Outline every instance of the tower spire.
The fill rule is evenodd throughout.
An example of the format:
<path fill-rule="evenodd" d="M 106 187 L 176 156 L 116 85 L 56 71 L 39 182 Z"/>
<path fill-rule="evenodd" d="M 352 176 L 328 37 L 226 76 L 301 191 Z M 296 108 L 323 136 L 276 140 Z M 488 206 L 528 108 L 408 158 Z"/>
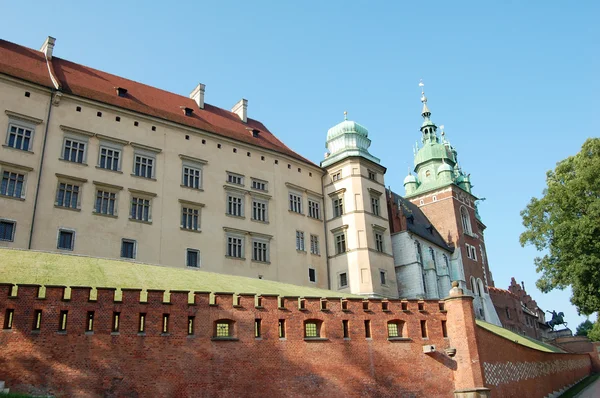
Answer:
<path fill-rule="evenodd" d="M 422 115 L 425 120 L 429 120 L 431 113 L 427 105 L 427 97 L 425 96 L 424 89 L 424 84 L 422 80 L 422 78 L 419 83 L 419 87 L 421 87 L 421 101 L 423 104 Z"/>

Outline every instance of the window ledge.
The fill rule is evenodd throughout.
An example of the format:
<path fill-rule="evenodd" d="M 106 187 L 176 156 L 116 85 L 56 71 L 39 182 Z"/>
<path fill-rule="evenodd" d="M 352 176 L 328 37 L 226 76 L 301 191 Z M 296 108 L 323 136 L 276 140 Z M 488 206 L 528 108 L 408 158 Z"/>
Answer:
<path fill-rule="evenodd" d="M 255 260 L 251 260 L 252 263 L 256 263 L 261 264 L 269 265 L 272 263 L 269 261 L 263 261 Z"/>
<path fill-rule="evenodd" d="M 312 252 L 309 254 L 316 256 L 321 257 L 321 254 L 319 253 L 312 253 Z"/>
<path fill-rule="evenodd" d="M 21 201 L 25 201 L 25 198 L 12 196 L 10 195 L 6 195 L 0 194 L 0 197 L 3 198 L 15 200 Z"/>
<path fill-rule="evenodd" d="M 329 341 L 329 339 L 328 338 L 314 337 L 306 337 L 305 336 L 304 341 L 309 342 L 320 342 Z"/>
<path fill-rule="evenodd" d="M 65 162 L 82 166 L 88 166 L 88 164 L 84 162 L 78 162 L 72 161 L 62 158 L 58 158 L 59 161 Z"/>
<path fill-rule="evenodd" d="M 250 220 L 253 222 L 264 224 L 269 224 L 269 221 L 265 221 L 253 219 Z"/>
<path fill-rule="evenodd" d="M 152 223 L 152 221 L 137 220 L 138 219 L 129 218 L 129 221 L 139 223 L 151 225 Z"/>
<path fill-rule="evenodd" d="M 237 260 L 245 261 L 246 260 L 245 257 L 237 257 L 225 255 L 225 257 L 230 259 Z"/>
<path fill-rule="evenodd" d="M 211 340 L 214 341 L 239 341 L 239 339 L 234 337 L 212 337 Z"/>
<path fill-rule="evenodd" d="M 170 336 L 170 333 L 161 333 L 160 336 L 164 337 L 169 336 Z"/>
<path fill-rule="evenodd" d="M 120 335 L 120 332 L 111 332 L 111 336 L 116 336 Z"/>
<path fill-rule="evenodd" d="M 84 335 L 91 336 L 89 335 L 94 335 L 94 332 L 92 331 L 88 331 L 84 332 Z"/>
<path fill-rule="evenodd" d="M 293 210 L 288 209 L 289 214 L 290 213 L 299 215 L 304 217 L 305 215 L 305 214 L 293 211 Z"/>
<path fill-rule="evenodd" d="M 180 230 L 188 232 L 196 233 L 200 233 L 203 231 L 199 229 L 197 230 L 186 228 L 180 226 Z"/>
<path fill-rule="evenodd" d="M 40 330 L 39 329 L 37 330 L 33 330 L 32 329 L 31 334 L 40 334 Z"/>
<path fill-rule="evenodd" d="M 388 341 L 393 342 L 409 342 L 413 340 L 411 338 L 403 337 L 388 337 Z"/>
<path fill-rule="evenodd" d="M 200 191 L 203 192 L 204 190 L 205 189 L 201 188 L 190 187 L 183 184 L 180 184 L 180 187 L 196 191 Z"/>
<path fill-rule="evenodd" d="M 58 335 L 62 335 L 66 336 L 67 334 L 67 332 L 65 331 L 59 331 L 55 333 Z"/>
<path fill-rule="evenodd" d="M 108 168 L 104 168 L 99 166 L 95 166 L 96 168 L 97 169 L 111 172 L 119 174 L 123 174 L 124 173 L 120 170 L 113 170 Z"/>
<path fill-rule="evenodd" d="M 303 254 L 307 254 L 306 250 L 296 249 L 297 252 Z"/>
<path fill-rule="evenodd" d="M 227 213 L 225 213 L 225 215 L 232 218 L 241 219 L 245 219 L 245 216 L 240 216 L 234 215 Z"/>
<path fill-rule="evenodd" d="M 146 333 L 144 332 L 138 332 L 137 335 L 140 336 L 146 336 Z"/>
<path fill-rule="evenodd" d="M 146 180 L 157 181 L 157 179 L 152 177 L 149 177 L 139 176 L 133 173 L 132 172 L 131 176 L 137 178 L 143 179 Z"/>
<path fill-rule="evenodd" d="M 117 219 L 118 217 L 118 215 L 114 215 L 108 214 L 100 213 L 93 211 L 92 214 L 95 215 L 105 217 Z"/>
<path fill-rule="evenodd" d="M 323 222 L 323 219 L 319 218 L 315 218 L 315 217 L 308 216 L 308 218 L 313 220 Z"/>
<path fill-rule="evenodd" d="M 26 150 L 15 148 L 5 144 L 3 144 L 2 147 L 12 150 L 18 151 L 22 153 L 34 154 L 34 152 L 29 150 Z"/>
<path fill-rule="evenodd" d="M 60 209 L 72 211 L 81 212 L 81 209 L 79 208 L 74 208 L 62 206 L 55 204 L 54 207 Z"/>

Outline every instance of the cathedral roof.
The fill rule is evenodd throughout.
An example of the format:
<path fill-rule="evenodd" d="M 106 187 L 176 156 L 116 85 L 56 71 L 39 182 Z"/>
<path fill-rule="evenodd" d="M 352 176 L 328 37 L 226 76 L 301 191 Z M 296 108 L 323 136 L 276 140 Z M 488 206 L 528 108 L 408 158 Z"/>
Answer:
<path fill-rule="evenodd" d="M 202 110 L 194 100 L 188 97 L 166 91 L 53 56 L 50 62 L 63 92 L 183 125 L 212 133 L 283 154 L 312 165 L 313 163 L 290 149 L 274 135 L 259 121 L 248 118 L 245 124 L 236 113 L 208 104 Z M 49 75 L 45 57 L 42 52 L 18 45 L 4 40 L 0 40 L 0 73 L 52 89 L 54 86 Z M 116 94 L 115 87 L 126 88 L 127 94 L 124 98 Z M 193 110 L 192 116 L 187 116 L 182 112 L 182 108 L 189 108 Z M 255 136 L 248 131 L 257 130 L 261 133 Z"/>
<path fill-rule="evenodd" d="M 454 251 L 453 247 L 449 246 L 442 236 L 433 225 L 419 207 L 408 200 L 392 191 L 387 190 L 388 196 L 391 192 L 391 199 L 398 207 L 399 212 L 401 212 L 403 216 L 407 218 L 407 230 L 424 239 L 450 252 Z M 391 231 L 395 233 L 399 231 Z"/>

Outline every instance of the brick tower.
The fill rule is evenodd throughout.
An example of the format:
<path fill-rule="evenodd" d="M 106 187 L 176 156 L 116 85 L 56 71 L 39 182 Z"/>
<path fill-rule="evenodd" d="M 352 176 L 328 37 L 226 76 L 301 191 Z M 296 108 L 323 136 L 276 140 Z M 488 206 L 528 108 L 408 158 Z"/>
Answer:
<path fill-rule="evenodd" d="M 453 259 L 462 263 L 466 284 L 465 288 L 475 297 L 474 304 L 477 317 L 496 322 L 497 316 L 488 293 L 488 286 L 495 286 L 488 265 L 483 234 L 485 227 L 478 213 L 476 204 L 479 199 L 471 192 L 470 176 L 462 171 L 458 163 L 458 153 L 446 138 L 443 127 L 439 138 L 437 131 L 438 127 L 430 119 L 431 113 L 427 105 L 427 98 L 422 90 L 421 101 L 423 105 L 421 114 L 424 120 L 420 129 L 422 136 L 422 145 L 415 147 L 414 169 L 416 176 L 411 173 L 404 180 L 406 198 L 419 207 L 451 247 L 455 249 Z"/>

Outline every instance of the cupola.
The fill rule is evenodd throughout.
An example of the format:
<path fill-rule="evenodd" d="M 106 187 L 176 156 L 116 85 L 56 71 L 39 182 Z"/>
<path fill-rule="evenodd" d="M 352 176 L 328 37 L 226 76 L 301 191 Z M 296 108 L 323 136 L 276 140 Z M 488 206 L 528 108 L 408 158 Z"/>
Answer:
<path fill-rule="evenodd" d="M 325 160 L 321 164 L 322 167 L 326 167 L 347 157 L 354 156 L 360 156 L 377 163 L 381 161 L 372 155 L 367 151 L 372 141 L 368 138 L 368 130 L 363 126 L 353 121 L 347 120 L 347 111 L 343 121 L 328 130 L 326 146 L 328 152 L 325 156 Z"/>

